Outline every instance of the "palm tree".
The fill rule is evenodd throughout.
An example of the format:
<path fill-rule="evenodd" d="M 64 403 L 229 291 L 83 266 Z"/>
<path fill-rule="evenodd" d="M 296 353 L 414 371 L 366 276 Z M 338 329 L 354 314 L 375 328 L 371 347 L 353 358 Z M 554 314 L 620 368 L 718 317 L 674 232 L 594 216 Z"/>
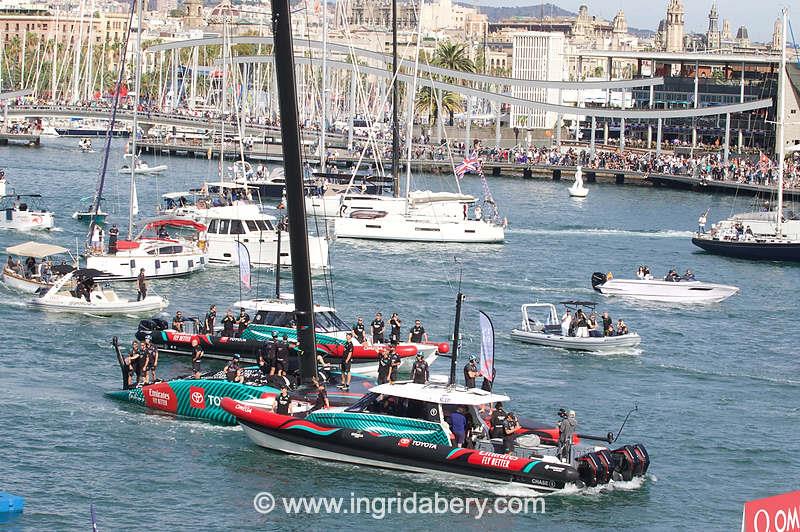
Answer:
<path fill-rule="evenodd" d="M 430 126 L 434 126 L 437 122 L 439 114 L 438 103 L 435 91 L 430 87 L 425 86 L 419 90 L 415 99 L 415 105 L 418 115 L 426 113 L 428 117 L 428 122 Z M 464 109 L 461 97 L 453 92 L 441 91 L 441 103 L 443 110 L 448 112 L 451 120 L 455 112 L 460 112 Z"/>
<path fill-rule="evenodd" d="M 439 44 L 434 52 L 431 65 L 461 72 L 475 72 L 475 65 L 473 61 L 469 56 L 466 43 L 452 43 L 448 41 L 438 43 Z M 449 119 L 449 125 L 453 127 L 454 121 L 454 115 L 456 111 L 460 111 L 463 107 L 461 103 L 461 97 L 449 91 L 443 91 L 441 98 L 443 107 L 448 111 Z M 445 77 L 444 81 L 451 83 L 455 81 L 452 77 Z M 445 104 L 446 100 L 450 104 Z"/>

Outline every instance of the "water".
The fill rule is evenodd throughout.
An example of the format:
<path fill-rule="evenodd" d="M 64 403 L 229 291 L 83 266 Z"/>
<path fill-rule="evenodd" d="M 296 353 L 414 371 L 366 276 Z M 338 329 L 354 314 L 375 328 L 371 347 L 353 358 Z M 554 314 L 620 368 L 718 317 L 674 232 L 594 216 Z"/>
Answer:
<path fill-rule="evenodd" d="M 1 444 L 0 489 L 27 497 L 25 515 L 11 525 L 23 530 L 88 528 L 92 502 L 101 529 L 283 529 L 346 526 L 359 530 L 395 522 L 405 529 L 515 527 L 579 530 L 616 529 L 733 529 L 739 526 L 743 501 L 796 489 L 800 382 L 793 323 L 800 294 L 797 266 L 753 263 L 702 254 L 688 240 L 699 213 L 711 206 L 710 221 L 747 206 L 744 200 L 676 191 L 591 184 L 587 200 L 570 200 L 564 183 L 493 178 L 493 192 L 510 223 L 505 246 L 384 244 L 339 241 L 332 246 L 336 308 L 345 320 L 399 311 L 407 328 L 419 317 L 434 339 L 448 338 L 460 268 L 467 300 L 463 323 L 467 353 L 477 350 L 477 309 L 488 311 L 496 326 L 498 388 L 514 397 L 514 410 L 554 422 L 559 407 L 576 409 L 581 429 L 595 434 L 617 429 L 628 410 L 638 404 L 620 440 L 645 443 L 654 461 L 646 481 L 615 489 L 546 497 L 546 515 L 487 515 L 479 523 L 473 515 L 391 516 L 380 522 L 367 515 L 288 516 L 278 511 L 264 517 L 252 509 L 254 494 L 269 490 L 277 496 L 391 496 L 402 494 L 480 496 L 487 490 L 437 477 L 422 478 L 280 455 L 255 447 L 239 429 L 175 419 L 109 401 L 102 392 L 119 388 L 120 376 L 109 342 L 112 335 L 130 339 L 137 319 L 48 315 L 25 308 L 20 295 L 0 288 L 0 321 L 6 336 L 0 359 Z M 59 230 L 42 236 L 0 231 L 0 247 L 36 238 L 74 248 L 86 227 L 68 217 L 93 190 L 101 155 L 79 153 L 76 139 L 46 140 L 41 148 L 0 147 L 0 165 L 18 192 L 41 192 L 56 213 Z M 642 334 L 641 350 L 633 354 L 602 356 L 571 353 L 512 342 L 507 334 L 520 320 L 519 306 L 529 301 L 555 302 L 565 299 L 591 299 Z M 686 308 L 629 303 L 601 297 L 589 288 L 593 270 L 630 276 L 640 262 L 649 264 L 655 273 L 691 267 L 700 278 L 741 286 L 742 293 L 721 304 Z M 152 283 L 153 290 L 171 299 L 170 313 L 201 314 L 213 302 L 224 308 L 240 296 L 234 269 L 213 269 L 189 278 Z M 216 176 L 216 161 L 150 156 L 148 163 L 170 165 L 165 176 L 137 179 L 140 207 L 151 212 L 160 193 L 184 189 Z M 121 161 L 121 144 L 115 144 L 106 196 L 113 221 L 125 228 L 128 182 L 115 172 Z M 162 376 L 189 373 L 187 362 L 163 357 L 159 370 Z M 260 270 L 255 274 L 263 295 L 272 285 L 272 273 Z M 480 192 L 478 179 L 468 176 L 462 185 L 468 192 Z M 440 177 L 420 179 L 422 187 L 442 188 Z M 447 373 L 447 361 L 443 358 L 433 366 L 434 373 Z M 328 302 L 321 282 L 317 282 L 317 302 Z M 509 495 L 497 487 L 488 494 Z"/>

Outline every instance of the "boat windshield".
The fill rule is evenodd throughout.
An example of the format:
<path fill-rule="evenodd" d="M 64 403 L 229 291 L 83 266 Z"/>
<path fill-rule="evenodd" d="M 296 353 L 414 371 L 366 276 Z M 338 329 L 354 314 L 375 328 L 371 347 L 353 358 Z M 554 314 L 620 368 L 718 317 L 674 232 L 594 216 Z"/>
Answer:
<path fill-rule="evenodd" d="M 353 405 L 347 408 L 346 412 L 377 414 L 387 416 L 417 419 L 436 423 L 440 421 L 438 404 L 415 399 L 372 393 L 368 393 Z"/>

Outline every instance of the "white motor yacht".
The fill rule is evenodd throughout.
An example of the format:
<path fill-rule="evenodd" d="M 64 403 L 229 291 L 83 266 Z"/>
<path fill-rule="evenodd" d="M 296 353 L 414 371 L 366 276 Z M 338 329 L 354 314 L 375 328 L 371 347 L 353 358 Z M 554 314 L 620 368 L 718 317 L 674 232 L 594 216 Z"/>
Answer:
<path fill-rule="evenodd" d="M 734 286 L 711 283 L 696 280 L 692 278 L 683 278 L 672 276 L 674 280 L 654 279 L 649 276 L 632 279 L 618 279 L 609 274 L 595 272 L 592 276 L 592 285 L 594 289 L 604 295 L 617 296 L 640 300 L 669 303 L 685 304 L 721 302 L 739 292 L 739 288 Z"/>
<path fill-rule="evenodd" d="M 0 196 L 0 229 L 9 229 L 21 231 L 42 230 L 51 230 L 54 226 L 54 214 L 43 206 L 41 194 L 33 194 L 19 195 L 12 194 Z"/>

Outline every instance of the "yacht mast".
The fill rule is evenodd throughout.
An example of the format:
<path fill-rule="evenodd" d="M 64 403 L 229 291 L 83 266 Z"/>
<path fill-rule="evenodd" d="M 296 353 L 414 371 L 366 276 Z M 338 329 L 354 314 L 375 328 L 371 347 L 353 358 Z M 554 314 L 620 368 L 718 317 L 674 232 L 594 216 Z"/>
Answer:
<path fill-rule="evenodd" d="M 785 87 L 787 83 L 786 76 L 786 55 L 787 33 L 787 10 L 784 6 L 782 13 L 781 57 L 779 76 L 779 84 L 778 123 L 776 141 L 778 144 L 778 179 L 777 202 L 777 228 L 776 235 L 779 239 L 782 235 L 783 191 L 785 163 L 785 117 L 786 95 Z"/>
<path fill-rule="evenodd" d="M 274 41 L 273 50 L 279 102 L 283 159 L 284 163 L 290 245 L 296 318 L 297 335 L 302 356 L 300 365 L 302 382 L 309 385 L 316 377 L 316 347 L 313 302 L 303 184 L 302 163 L 292 37 L 291 12 L 288 0 L 272 0 L 272 18 Z"/>
<path fill-rule="evenodd" d="M 140 100 L 141 80 L 141 66 L 142 58 L 141 45 L 142 23 L 142 5 L 144 0 L 137 0 L 137 29 L 136 52 L 136 60 L 134 76 L 134 89 L 133 112 L 131 139 L 131 156 L 129 161 L 130 173 L 130 195 L 128 229 L 128 238 L 130 241 L 133 237 L 133 219 L 135 214 L 133 206 L 138 204 L 136 197 L 135 181 L 136 157 L 136 143 L 138 131 L 138 105 Z M 121 61 L 126 61 L 126 57 L 122 57 Z"/>
<path fill-rule="evenodd" d="M 327 6 L 327 0 L 323 0 L 322 6 L 323 46 L 322 71 L 321 109 L 322 118 L 321 122 L 320 141 L 320 172 L 326 172 L 326 136 L 327 114 L 327 65 L 328 47 Z"/>
<path fill-rule="evenodd" d="M 398 112 L 399 99 L 398 84 L 398 59 L 397 36 L 397 0 L 392 0 L 392 172 L 394 197 L 399 197 L 399 135 Z"/>

